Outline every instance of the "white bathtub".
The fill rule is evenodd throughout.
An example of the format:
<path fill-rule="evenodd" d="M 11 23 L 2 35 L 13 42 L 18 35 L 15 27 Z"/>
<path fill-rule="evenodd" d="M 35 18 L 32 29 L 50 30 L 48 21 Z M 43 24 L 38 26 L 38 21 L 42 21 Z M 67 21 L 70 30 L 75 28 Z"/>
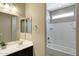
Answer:
<path fill-rule="evenodd" d="M 73 49 L 73 48 L 68 48 L 68 47 L 60 46 L 60 45 L 56 45 L 56 44 L 49 44 L 47 45 L 47 49 L 48 50 L 47 53 L 54 55 L 54 52 L 56 52 L 56 53 L 60 54 L 59 56 L 60 56 L 64 54 L 64 55 L 73 55 L 73 56 L 76 56 L 76 49 Z M 50 53 L 49 50 L 51 50 Z M 56 51 L 58 51 L 57 53 Z M 53 51 L 55 51 L 53 52 Z M 61 54 L 61 53 L 63 53 Z"/>
<path fill-rule="evenodd" d="M 76 22 L 74 21 L 72 22 L 66 22 L 60 23 L 50 24 L 49 27 L 47 36 L 51 38 L 48 40 L 47 41 L 47 48 L 50 49 L 58 51 L 71 55 L 76 55 Z M 50 53 L 51 53 L 51 52 L 50 51 Z"/>

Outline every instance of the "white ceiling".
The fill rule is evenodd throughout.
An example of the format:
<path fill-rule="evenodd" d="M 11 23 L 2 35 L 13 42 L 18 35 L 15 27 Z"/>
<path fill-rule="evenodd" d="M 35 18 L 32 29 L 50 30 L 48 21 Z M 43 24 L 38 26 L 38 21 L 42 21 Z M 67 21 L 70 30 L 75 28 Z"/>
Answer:
<path fill-rule="evenodd" d="M 48 3 L 47 6 L 47 10 L 51 11 L 62 8 L 70 6 L 76 4 L 74 3 Z"/>

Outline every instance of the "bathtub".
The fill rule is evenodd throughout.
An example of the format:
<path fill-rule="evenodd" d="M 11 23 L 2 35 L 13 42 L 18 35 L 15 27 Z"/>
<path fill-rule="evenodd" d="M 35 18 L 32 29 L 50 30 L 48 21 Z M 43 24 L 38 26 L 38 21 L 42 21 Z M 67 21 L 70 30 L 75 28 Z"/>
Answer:
<path fill-rule="evenodd" d="M 76 22 L 74 21 L 70 22 L 65 22 L 61 23 L 49 24 L 49 28 L 47 34 L 47 44 L 46 49 L 47 47 L 47 53 L 50 55 L 60 55 L 58 56 L 63 55 L 68 55 L 66 56 L 70 55 L 74 55 L 75 57 L 76 53 Z M 49 40 L 48 38 L 49 36 Z"/>
<path fill-rule="evenodd" d="M 76 56 L 76 49 L 74 49 L 62 46 L 54 44 L 49 44 L 48 46 L 47 44 L 46 51 L 47 51 L 46 55 L 53 56 Z"/>

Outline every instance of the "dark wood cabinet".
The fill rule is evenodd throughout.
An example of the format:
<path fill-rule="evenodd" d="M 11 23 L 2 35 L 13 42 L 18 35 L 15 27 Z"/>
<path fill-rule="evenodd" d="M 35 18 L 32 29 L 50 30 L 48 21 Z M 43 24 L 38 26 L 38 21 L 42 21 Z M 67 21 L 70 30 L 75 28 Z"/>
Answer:
<path fill-rule="evenodd" d="M 33 46 L 26 48 L 22 50 L 16 52 L 9 55 L 7 56 L 33 56 Z"/>

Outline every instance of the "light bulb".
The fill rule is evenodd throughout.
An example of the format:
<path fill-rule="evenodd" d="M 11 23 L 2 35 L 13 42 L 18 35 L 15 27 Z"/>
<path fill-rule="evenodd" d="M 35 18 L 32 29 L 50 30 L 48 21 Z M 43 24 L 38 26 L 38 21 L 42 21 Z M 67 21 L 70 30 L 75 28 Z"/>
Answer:
<path fill-rule="evenodd" d="M 9 4 L 5 4 L 4 6 L 6 9 L 10 9 L 10 8 Z"/>
<path fill-rule="evenodd" d="M 13 11 L 17 11 L 16 7 L 14 5 L 12 9 Z"/>
<path fill-rule="evenodd" d="M 3 5 L 4 4 L 0 3 L 0 7 L 3 7 Z"/>

